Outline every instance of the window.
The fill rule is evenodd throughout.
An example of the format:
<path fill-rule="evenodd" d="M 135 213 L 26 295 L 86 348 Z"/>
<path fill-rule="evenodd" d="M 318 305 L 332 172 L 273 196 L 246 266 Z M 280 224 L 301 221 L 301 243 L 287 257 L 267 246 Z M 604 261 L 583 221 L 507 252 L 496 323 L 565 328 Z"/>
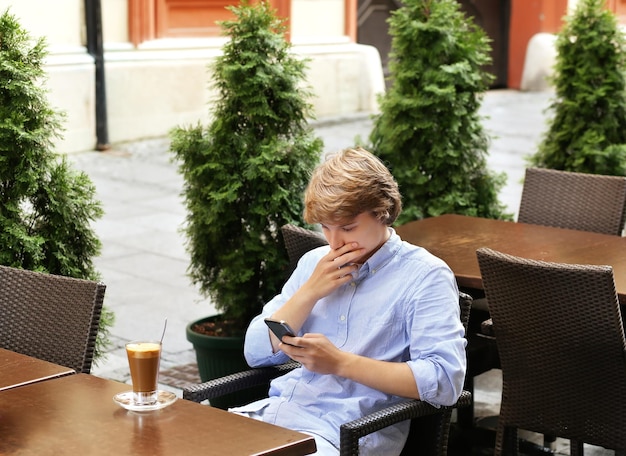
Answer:
<path fill-rule="evenodd" d="M 130 41 L 136 46 L 144 41 L 163 38 L 198 37 L 207 37 L 220 36 L 221 30 L 215 22 L 232 18 L 232 14 L 224 8 L 229 5 L 237 5 L 239 0 L 128 0 L 129 12 L 129 33 Z M 290 0 L 270 0 L 271 5 L 277 10 L 279 16 L 289 19 L 290 15 Z"/>

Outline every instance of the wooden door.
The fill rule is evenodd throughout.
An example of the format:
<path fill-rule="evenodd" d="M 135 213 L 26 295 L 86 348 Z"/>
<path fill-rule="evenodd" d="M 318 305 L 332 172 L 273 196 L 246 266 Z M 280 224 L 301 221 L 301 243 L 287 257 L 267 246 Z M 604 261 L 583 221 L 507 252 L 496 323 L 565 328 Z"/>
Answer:
<path fill-rule="evenodd" d="M 400 0 L 358 0 L 357 19 L 357 43 L 366 44 L 376 47 L 380 55 L 386 81 L 389 74 L 388 64 L 391 47 L 391 37 L 388 32 L 389 27 L 387 22 L 392 12 L 401 6 Z"/>
<path fill-rule="evenodd" d="M 459 0 L 461 6 L 461 10 L 474 19 L 475 23 L 485 31 L 487 35 L 491 40 L 491 50 L 492 64 L 487 66 L 485 69 L 496 77 L 492 83 L 492 88 L 501 88 L 507 86 L 508 50 L 509 21 L 510 11 L 510 0 Z"/>

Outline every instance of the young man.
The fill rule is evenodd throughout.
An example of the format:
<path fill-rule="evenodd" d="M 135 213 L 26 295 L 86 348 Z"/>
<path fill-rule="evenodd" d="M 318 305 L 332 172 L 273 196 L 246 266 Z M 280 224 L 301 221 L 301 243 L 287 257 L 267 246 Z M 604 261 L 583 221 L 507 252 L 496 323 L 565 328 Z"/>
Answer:
<path fill-rule="evenodd" d="M 403 242 L 391 227 L 401 210 L 401 200 L 397 185 L 389 171 L 373 154 L 359 148 L 346 150 L 332 157 L 317 167 L 305 193 L 305 219 L 309 224 L 319 223 L 329 244 L 305 254 L 280 294 L 266 304 L 261 315 L 252 321 L 246 335 L 245 355 L 249 365 L 257 367 L 284 363 L 291 358 L 302 363 L 301 367 L 273 381 L 267 398 L 233 410 L 274 424 L 315 435 L 319 454 L 338 454 L 340 425 L 406 398 L 417 398 L 436 405 L 454 404 L 462 390 L 466 366 L 464 330 L 459 318 L 459 299 L 454 275 L 444 262 L 419 247 Z M 408 421 L 364 437 L 360 443 L 361 454 L 391 455 L 400 453 L 408 432 Z M 282 342 L 269 331 L 263 319 L 269 318 L 286 321 L 296 333 L 297 337 L 284 336 Z"/>

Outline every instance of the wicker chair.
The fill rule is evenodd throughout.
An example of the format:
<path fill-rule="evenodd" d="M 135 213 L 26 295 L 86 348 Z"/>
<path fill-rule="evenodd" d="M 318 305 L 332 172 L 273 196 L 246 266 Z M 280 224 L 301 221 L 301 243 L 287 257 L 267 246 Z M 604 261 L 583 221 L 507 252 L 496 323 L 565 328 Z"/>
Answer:
<path fill-rule="evenodd" d="M 449 434 L 452 412 L 455 408 L 466 407 L 471 404 L 471 394 L 467 391 L 463 391 L 455 406 L 437 408 L 419 400 L 409 400 L 383 409 L 344 424 L 340 428 L 340 455 L 345 456 L 359 455 L 359 438 L 403 421 L 411 420 L 410 433 L 401 455 L 413 454 L 447 456 Z M 300 366 L 296 361 L 278 366 L 253 369 L 233 374 L 196 385 L 190 385 L 183 388 L 183 398 L 196 402 L 209 401 L 227 394 L 266 384 L 268 389 L 270 380 Z M 469 295 L 461 293 L 459 301 L 461 312 L 461 320 L 466 328 L 469 317 L 472 299 Z"/>
<path fill-rule="evenodd" d="M 502 402 L 497 430 L 495 454 L 518 454 L 517 428 L 572 440 L 571 455 L 583 455 L 583 442 L 623 452 L 626 448 L 626 403 L 622 403 L 626 395 L 626 341 L 611 267 L 549 263 L 519 258 L 484 248 L 476 251 L 485 291 L 490 307 L 503 376 Z"/>
<path fill-rule="evenodd" d="M 541 168 L 526 168 L 518 218 L 518 222 L 622 236 L 626 217 L 626 177 L 581 173 Z M 479 374 L 491 368 L 499 368 L 497 350 L 490 352 L 490 359 L 483 357 L 482 365 L 470 366 L 470 371 L 475 374 Z M 476 314 L 481 314 L 485 317 L 489 317 L 487 300 L 475 296 L 474 307 Z M 481 322 L 478 330 L 481 335 L 492 338 L 494 334 L 491 318 Z M 552 437 L 546 437 L 546 446 L 550 443 Z M 481 344 L 490 344 L 486 340 Z"/>
<path fill-rule="evenodd" d="M 539 168 L 527 168 L 525 175 L 518 217 L 518 222 L 535 224 L 621 236 L 623 232 L 626 218 L 626 177 L 579 173 Z"/>
<path fill-rule="evenodd" d="M 626 177 L 572 172 L 540 168 L 528 168 L 526 170 L 518 218 L 518 222 L 600 233 L 619 236 L 623 234 L 626 217 Z M 494 336 L 490 320 L 486 320 L 482 325 L 482 333 L 488 336 Z M 474 307 L 486 308 L 485 303 L 477 300 Z"/>
<path fill-rule="evenodd" d="M 359 455 L 358 443 L 360 438 L 391 425 L 411 419 L 409 435 L 402 454 L 415 454 L 445 456 L 447 452 L 451 418 L 453 409 L 471 406 L 472 399 L 471 392 L 463 391 L 455 406 L 437 408 L 418 400 L 410 400 L 378 411 L 342 425 L 340 429 L 340 455 Z M 197 402 L 209 401 L 218 397 L 245 389 L 265 385 L 269 390 L 269 381 L 295 368 L 299 367 L 299 363 L 292 362 L 278 366 L 248 370 L 196 385 L 189 385 L 183 389 L 183 398 Z M 311 249 L 327 244 L 325 238 L 319 233 L 289 224 L 281 227 L 293 271 L 302 255 Z M 469 319 L 472 300 L 471 296 L 461 293 L 459 298 L 461 320 L 466 330 Z"/>
<path fill-rule="evenodd" d="M 528 168 L 526 171 L 517 222 L 621 236 L 623 232 L 626 218 L 626 177 L 572 172 L 541 168 Z M 491 322 L 488 320 L 482 324 L 483 334 L 492 335 Z M 474 307 L 485 307 L 484 303 L 476 301 Z"/>
<path fill-rule="evenodd" d="M 499 367 L 497 352 L 494 341 L 481 333 L 480 327 L 472 322 L 478 321 L 478 324 L 488 317 L 488 313 L 479 313 L 479 316 L 472 316 L 469 322 L 470 327 L 475 326 L 471 329 L 466 331 L 469 342 L 466 350 L 468 363 L 468 367 L 464 389 L 468 391 L 471 403 L 469 407 L 460 408 L 457 412 L 457 421 L 462 428 L 469 430 L 473 428 L 474 422 L 474 406 L 473 401 L 474 377 L 495 367 Z M 325 238 L 321 233 L 295 226 L 290 223 L 281 227 L 290 262 L 289 275 L 294 271 L 301 256 L 311 249 L 328 244 Z"/>
<path fill-rule="evenodd" d="M 0 347 L 71 368 L 81 373 L 90 373 L 106 285 L 96 282 L 0 266 Z"/>
<path fill-rule="evenodd" d="M 325 238 L 321 233 L 307 229 L 291 224 L 287 224 L 281 227 L 284 242 L 290 262 L 287 277 L 293 273 L 301 256 L 308 251 L 321 246 L 329 245 Z"/>

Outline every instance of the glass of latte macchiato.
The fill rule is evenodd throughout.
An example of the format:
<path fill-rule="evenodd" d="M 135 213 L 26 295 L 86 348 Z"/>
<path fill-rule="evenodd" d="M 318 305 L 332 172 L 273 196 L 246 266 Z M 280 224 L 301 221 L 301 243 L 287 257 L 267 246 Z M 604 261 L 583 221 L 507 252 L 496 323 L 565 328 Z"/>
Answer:
<path fill-rule="evenodd" d="M 126 344 L 126 349 L 132 382 L 133 398 L 136 405 L 152 405 L 157 402 L 158 388 L 158 378 L 162 344 L 158 341 L 133 341 Z"/>

